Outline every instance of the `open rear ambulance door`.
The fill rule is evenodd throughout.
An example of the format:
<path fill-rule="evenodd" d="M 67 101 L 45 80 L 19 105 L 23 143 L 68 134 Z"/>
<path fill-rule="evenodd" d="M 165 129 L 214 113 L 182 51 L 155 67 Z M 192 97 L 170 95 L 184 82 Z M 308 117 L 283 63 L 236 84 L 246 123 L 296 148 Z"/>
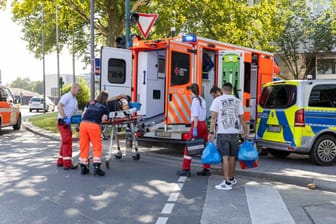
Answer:
<path fill-rule="evenodd" d="M 190 124 L 191 91 L 186 88 L 196 81 L 195 68 L 195 56 L 193 48 L 191 44 L 181 42 L 171 41 L 168 56 L 167 65 L 166 63 L 167 73 L 166 92 L 165 119 L 167 125 L 174 124 L 178 125 L 179 124 Z M 202 77 L 197 77 L 200 79 Z"/>
<path fill-rule="evenodd" d="M 131 96 L 132 60 L 132 51 L 126 49 L 106 47 L 102 47 L 101 52 L 101 70 L 100 85 L 100 89 L 108 91 L 110 97 L 115 96 L 121 94 L 125 94 Z"/>

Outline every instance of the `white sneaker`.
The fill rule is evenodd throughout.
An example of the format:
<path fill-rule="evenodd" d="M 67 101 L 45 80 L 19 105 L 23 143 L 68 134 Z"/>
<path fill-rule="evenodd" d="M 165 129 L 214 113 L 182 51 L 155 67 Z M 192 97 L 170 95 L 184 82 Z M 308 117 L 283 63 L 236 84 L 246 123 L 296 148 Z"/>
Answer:
<path fill-rule="evenodd" d="M 236 178 L 232 178 L 234 179 L 230 181 L 231 183 L 231 185 L 233 185 L 237 184 L 237 182 Z"/>
<path fill-rule="evenodd" d="M 218 190 L 232 190 L 232 184 L 227 184 L 225 180 L 223 181 L 219 184 L 214 187 Z"/>

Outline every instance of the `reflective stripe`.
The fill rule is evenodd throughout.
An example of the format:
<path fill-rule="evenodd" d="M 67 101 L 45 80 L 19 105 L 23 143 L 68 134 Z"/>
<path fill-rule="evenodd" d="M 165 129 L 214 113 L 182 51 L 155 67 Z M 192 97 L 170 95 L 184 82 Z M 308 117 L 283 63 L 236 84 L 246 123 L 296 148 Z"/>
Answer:
<path fill-rule="evenodd" d="M 79 158 L 80 162 L 80 163 L 87 164 L 88 164 L 88 159 L 86 158 Z"/>
<path fill-rule="evenodd" d="M 71 160 L 73 158 L 69 157 L 63 157 L 63 160 Z"/>
<path fill-rule="evenodd" d="M 192 160 L 192 157 L 187 155 L 184 155 L 184 159 L 191 160 Z"/>
<path fill-rule="evenodd" d="M 101 163 L 101 158 L 99 157 L 93 157 L 93 162 L 96 163 Z"/>

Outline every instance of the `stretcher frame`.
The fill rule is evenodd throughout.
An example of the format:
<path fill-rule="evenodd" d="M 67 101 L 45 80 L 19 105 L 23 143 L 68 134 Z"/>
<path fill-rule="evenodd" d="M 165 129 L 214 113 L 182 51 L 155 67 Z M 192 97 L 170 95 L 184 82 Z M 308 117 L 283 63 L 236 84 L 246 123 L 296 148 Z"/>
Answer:
<path fill-rule="evenodd" d="M 133 160 L 140 160 L 140 155 L 138 151 L 138 146 L 136 138 L 136 125 L 138 120 L 141 119 L 141 116 L 138 116 L 135 108 L 131 108 L 131 109 L 119 111 L 109 112 L 109 119 L 100 125 L 104 128 L 111 128 L 110 142 L 108 152 L 105 159 L 105 165 L 108 170 L 110 167 L 109 163 L 112 158 L 113 152 L 113 147 L 114 141 L 116 141 L 117 147 L 117 153 L 114 155 L 116 159 L 121 159 L 123 155 L 121 150 L 119 138 L 120 132 L 118 132 L 118 129 L 124 127 L 129 128 L 130 132 L 125 130 L 125 156 L 128 148 L 130 148 L 132 155 Z M 131 138 L 131 145 L 128 144 L 129 138 L 128 140 L 130 134 Z"/>

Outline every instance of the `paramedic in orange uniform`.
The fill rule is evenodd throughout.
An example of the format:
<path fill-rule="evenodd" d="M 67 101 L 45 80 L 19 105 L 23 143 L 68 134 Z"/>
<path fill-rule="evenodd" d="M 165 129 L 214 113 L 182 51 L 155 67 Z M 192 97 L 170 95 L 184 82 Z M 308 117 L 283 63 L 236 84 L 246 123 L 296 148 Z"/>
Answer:
<path fill-rule="evenodd" d="M 106 175 L 104 171 L 100 169 L 101 164 L 102 150 L 102 145 L 101 130 L 100 123 L 106 121 L 108 118 L 108 108 L 106 104 L 108 97 L 108 92 L 102 91 L 95 100 L 87 104 L 85 108 L 82 116 L 82 120 L 80 124 L 80 157 L 81 175 L 89 174 L 88 162 L 90 145 L 90 141 L 92 143 L 93 153 L 93 165 L 94 169 L 93 174 L 95 175 L 102 176 Z"/>
<path fill-rule="evenodd" d="M 189 88 L 191 91 L 192 98 L 191 113 L 191 122 L 192 120 L 191 128 L 189 132 L 189 140 L 193 138 L 203 138 L 207 143 L 208 136 L 208 132 L 206 120 L 206 103 L 204 99 L 199 95 L 199 86 L 194 82 Z M 182 166 L 182 170 L 177 171 L 177 175 L 182 176 L 191 176 L 190 170 L 192 157 L 188 153 L 185 146 L 184 152 L 184 156 Z M 197 175 L 206 176 L 210 176 L 210 164 L 203 164 L 203 170 L 198 172 L 197 171 Z"/>

